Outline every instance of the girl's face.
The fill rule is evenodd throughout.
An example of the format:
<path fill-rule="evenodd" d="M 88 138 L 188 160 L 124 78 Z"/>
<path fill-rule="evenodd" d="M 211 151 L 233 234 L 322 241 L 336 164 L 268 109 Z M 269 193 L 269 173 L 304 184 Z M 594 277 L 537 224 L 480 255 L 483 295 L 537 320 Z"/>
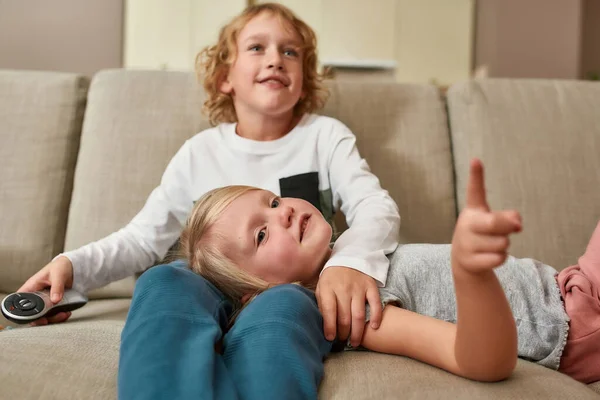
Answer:
<path fill-rule="evenodd" d="M 303 72 L 302 41 L 300 36 L 295 29 L 268 12 L 263 12 L 250 20 L 240 32 L 237 39 L 237 49 L 236 58 L 225 79 L 220 86 L 221 91 L 232 95 L 235 109 L 237 114 L 244 113 L 256 114 L 263 116 L 279 117 L 292 113 L 302 94 Z"/>
<path fill-rule="evenodd" d="M 279 284 L 299 281 L 307 283 L 315 281 L 331 252 L 329 246 L 332 230 L 319 211 L 307 201 L 294 198 L 279 198 L 270 192 L 262 190 L 252 190 L 239 197 L 229 205 L 211 229 L 215 230 L 218 245 L 231 260 L 242 269 L 270 283 Z"/>

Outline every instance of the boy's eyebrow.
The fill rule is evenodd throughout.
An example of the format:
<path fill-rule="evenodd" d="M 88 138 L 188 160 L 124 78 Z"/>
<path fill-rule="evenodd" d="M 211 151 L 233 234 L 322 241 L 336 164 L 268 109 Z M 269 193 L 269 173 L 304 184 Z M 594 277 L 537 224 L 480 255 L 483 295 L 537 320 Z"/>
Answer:
<path fill-rule="evenodd" d="M 267 35 L 261 34 L 255 34 L 245 38 L 242 42 L 244 43 L 265 40 L 267 37 Z M 298 47 L 302 47 L 301 43 L 294 39 L 288 39 L 282 44 L 288 45 L 292 45 Z"/>

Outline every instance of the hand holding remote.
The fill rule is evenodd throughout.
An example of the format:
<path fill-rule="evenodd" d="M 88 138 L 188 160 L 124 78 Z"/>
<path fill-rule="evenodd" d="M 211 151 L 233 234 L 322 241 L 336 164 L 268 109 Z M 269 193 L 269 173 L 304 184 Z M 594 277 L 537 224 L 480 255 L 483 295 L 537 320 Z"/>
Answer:
<path fill-rule="evenodd" d="M 3 315 L 9 320 L 19 324 L 24 324 L 33 322 L 42 318 L 47 318 L 60 313 L 68 313 L 85 305 L 88 301 L 87 297 L 72 289 L 66 290 L 61 300 L 57 303 L 53 303 L 50 299 L 50 292 L 48 289 L 34 292 L 18 292 L 10 294 L 3 299 L 0 306 Z"/>
<path fill-rule="evenodd" d="M 25 282 L 16 292 L 33 292 L 48 289 L 50 290 L 51 301 L 55 304 L 62 300 L 65 289 L 72 287 L 73 279 L 73 268 L 70 260 L 66 257 L 60 256 L 49 263 Z M 44 317 L 36 320 L 32 325 L 45 325 L 49 323 L 58 323 L 66 321 L 70 315 L 69 311 L 55 314 L 48 318 Z"/>

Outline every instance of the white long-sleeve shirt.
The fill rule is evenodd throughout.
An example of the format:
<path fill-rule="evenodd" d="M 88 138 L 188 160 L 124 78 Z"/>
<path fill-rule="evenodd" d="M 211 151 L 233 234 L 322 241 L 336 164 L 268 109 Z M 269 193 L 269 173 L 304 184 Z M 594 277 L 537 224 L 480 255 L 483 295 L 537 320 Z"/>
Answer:
<path fill-rule="evenodd" d="M 349 228 L 335 242 L 332 255 L 325 266 L 344 266 L 356 269 L 372 277 L 382 286 L 386 281 L 389 264 L 387 256 L 397 247 L 400 219 L 397 206 L 386 191 L 381 188 L 378 178 L 371 173 L 365 160 L 361 158 L 355 144 L 356 138 L 345 125 L 332 118 L 307 113 L 294 129 L 282 138 L 271 141 L 256 141 L 243 138 L 235 133 L 236 124 L 222 124 L 201 132 L 185 142 L 167 166 L 159 186 L 153 190 L 141 211 L 122 229 L 100 240 L 63 254 L 72 261 L 74 274 L 74 288 L 83 293 L 145 270 L 163 258 L 171 246 L 177 241 L 195 201 L 208 191 L 221 186 L 240 184 L 259 187 L 283 197 L 299 197 L 311 202 L 330 220 L 334 211 L 340 209 L 346 217 Z"/>

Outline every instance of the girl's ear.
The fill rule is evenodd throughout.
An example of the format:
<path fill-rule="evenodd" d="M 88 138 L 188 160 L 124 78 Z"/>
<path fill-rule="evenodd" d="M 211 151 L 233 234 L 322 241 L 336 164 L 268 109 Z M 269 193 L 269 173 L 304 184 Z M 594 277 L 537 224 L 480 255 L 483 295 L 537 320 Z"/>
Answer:
<path fill-rule="evenodd" d="M 244 305 L 252 298 L 253 294 L 246 294 L 242 296 L 241 301 L 243 305 L 244 303 Z"/>

